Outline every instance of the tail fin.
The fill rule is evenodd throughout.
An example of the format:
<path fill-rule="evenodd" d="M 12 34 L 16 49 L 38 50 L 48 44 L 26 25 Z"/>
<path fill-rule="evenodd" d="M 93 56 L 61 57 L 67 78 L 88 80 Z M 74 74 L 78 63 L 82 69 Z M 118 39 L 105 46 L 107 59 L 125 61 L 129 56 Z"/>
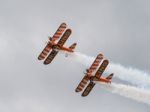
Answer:
<path fill-rule="evenodd" d="M 107 77 L 106 78 L 106 79 L 111 80 L 114 74 L 112 73 Z"/>
<path fill-rule="evenodd" d="M 74 48 L 75 50 L 75 48 L 77 44 L 78 43 L 73 43 L 69 48 L 73 50 Z"/>

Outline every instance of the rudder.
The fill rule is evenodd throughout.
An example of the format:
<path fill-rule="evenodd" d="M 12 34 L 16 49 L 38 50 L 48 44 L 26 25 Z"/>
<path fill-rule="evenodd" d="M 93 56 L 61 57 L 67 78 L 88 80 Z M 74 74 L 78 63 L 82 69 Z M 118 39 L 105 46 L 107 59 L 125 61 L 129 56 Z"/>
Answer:
<path fill-rule="evenodd" d="M 111 80 L 114 74 L 112 73 L 107 77 L 106 78 L 106 79 Z"/>
<path fill-rule="evenodd" d="M 78 43 L 73 43 L 69 48 L 73 50 L 74 48 L 75 50 L 75 48 L 77 44 Z"/>

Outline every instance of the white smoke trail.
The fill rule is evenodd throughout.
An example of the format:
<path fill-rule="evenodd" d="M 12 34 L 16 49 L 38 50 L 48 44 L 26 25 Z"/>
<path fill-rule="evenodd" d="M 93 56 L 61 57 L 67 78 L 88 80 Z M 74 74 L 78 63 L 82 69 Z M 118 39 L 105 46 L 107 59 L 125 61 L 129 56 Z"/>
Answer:
<path fill-rule="evenodd" d="M 106 70 L 106 72 L 110 74 L 111 73 L 113 72 L 115 74 L 114 76 L 122 80 L 128 81 L 129 82 L 133 84 L 138 86 L 139 87 L 134 87 L 134 86 L 120 84 L 114 83 L 108 84 L 100 83 L 102 88 L 107 90 L 113 93 L 115 93 L 128 98 L 141 102 L 145 103 L 150 105 L 150 93 L 149 89 L 146 88 L 149 87 L 150 87 L 150 75 L 149 75 L 146 73 L 137 69 L 129 68 L 127 68 L 119 64 L 112 63 L 111 62 Z M 72 54 L 69 54 L 69 58 L 72 58 L 80 63 L 81 63 L 87 67 L 90 67 L 95 58 L 93 57 L 88 56 L 78 52 L 76 52 Z M 140 87 L 144 87 L 142 88 L 138 88 Z"/>
<path fill-rule="evenodd" d="M 114 72 L 115 75 L 114 76 L 122 80 L 124 80 L 130 82 L 132 84 L 134 84 L 140 87 L 149 88 L 150 88 L 150 75 L 147 73 L 143 71 L 133 68 L 130 67 L 130 68 L 125 67 L 119 64 L 111 63 L 110 64 L 108 67 L 107 72 L 109 73 Z"/>
<path fill-rule="evenodd" d="M 132 86 L 120 84 L 114 83 L 108 84 L 100 83 L 102 88 L 113 93 L 115 93 L 128 98 L 135 100 L 139 102 L 142 102 L 150 105 L 150 91 L 149 91 L 139 88 Z"/>
<path fill-rule="evenodd" d="M 119 64 L 112 63 L 111 62 L 106 70 L 106 73 L 110 73 L 109 74 L 113 72 L 115 74 L 114 76 L 122 80 L 130 82 L 130 83 L 140 87 L 149 88 L 150 88 L 150 75 L 144 72 L 137 69 L 129 68 L 127 68 Z M 68 54 L 70 58 L 72 58 L 79 62 L 88 67 L 91 65 L 94 60 L 96 56 L 95 57 L 91 57 L 84 54 L 77 52 L 73 52 L 75 53 Z"/>
<path fill-rule="evenodd" d="M 86 66 L 86 67 L 90 67 L 95 58 L 93 57 L 88 56 L 79 52 L 69 53 L 65 52 L 68 54 L 69 58 L 73 59 L 82 64 Z"/>
<path fill-rule="evenodd" d="M 107 73 L 109 74 L 113 72 L 115 74 L 114 77 L 116 77 L 120 79 L 125 81 L 130 82 L 130 83 L 140 87 L 146 88 L 150 88 L 150 75 L 148 73 L 138 70 L 139 69 L 128 68 L 121 65 L 120 64 L 110 63 L 107 68 L 106 70 L 106 74 Z M 73 52 L 75 53 L 68 54 L 69 58 L 72 58 L 81 63 L 87 67 L 90 67 L 96 56 L 95 57 L 91 57 L 86 55 L 79 52 Z"/>

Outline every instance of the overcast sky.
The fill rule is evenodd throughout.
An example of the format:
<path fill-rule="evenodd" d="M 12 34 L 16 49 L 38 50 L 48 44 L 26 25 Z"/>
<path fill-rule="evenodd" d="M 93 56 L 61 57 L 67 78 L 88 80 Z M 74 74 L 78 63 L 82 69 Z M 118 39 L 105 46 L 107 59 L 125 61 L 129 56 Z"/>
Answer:
<path fill-rule="evenodd" d="M 48 40 L 47 36 L 52 36 L 57 28 L 62 22 L 66 22 L 72 30 L 72 35 L 66 43 L 68 46 L 75 42 L 79 43 L 76 50 L 91 56 L 95 56 L 100 52 L 104 53 L 105 57 L 112 61 L 126 66 L 130 66 L 150 73 L 149 69 L 150 65 L 150 59 L 149 61 L 150 54 L 149 50 L 150 46 L 150 1 L 148 0 L 73 0 L 0 0 L 0 79 L 0 112 L 76 112 L 86 112 L 90 111 L 97 112 L 101 111 L 106 112 L 114 111 L 115 112 L 150 112 L 150 106 L 146 104 L 142 103 L 110 93 L 100 88 L 100 85 L 96 85 L 89 97 L 83 98 L 78 94 L 74 90 L 83 76 L 83 72 L 87 68 L 81 64 L 74 61 L 67 60 L 63 54 L 59 54 L 50 65 L 45 66 L 41 62 L 37 60 L 37 57 L 46 44 L 44 43 Z"/>

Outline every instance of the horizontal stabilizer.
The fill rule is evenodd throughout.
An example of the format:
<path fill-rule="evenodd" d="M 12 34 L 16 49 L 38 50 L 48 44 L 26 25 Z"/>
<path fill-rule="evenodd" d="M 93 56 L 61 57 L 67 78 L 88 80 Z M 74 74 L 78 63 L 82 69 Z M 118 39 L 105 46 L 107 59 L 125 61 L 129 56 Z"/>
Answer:
<path fill-rule="evenodd" d="M 112 73 L 107 77 L 106 78 L 106 79 L 111 80 L 114 74 Z"/>
<path fill-rule="evenodd" d="M 73 50 L 74 48 L 75 50 L 75 48 L 77 44 L 78 43 L 73 43 L 69 48 Z"/>

